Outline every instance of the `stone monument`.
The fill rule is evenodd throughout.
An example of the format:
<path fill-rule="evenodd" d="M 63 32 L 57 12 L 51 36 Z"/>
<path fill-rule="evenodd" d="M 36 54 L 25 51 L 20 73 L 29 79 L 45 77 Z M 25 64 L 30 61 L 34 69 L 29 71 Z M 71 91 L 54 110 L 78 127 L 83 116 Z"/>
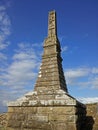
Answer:
<path fill-rule="evenodd" d="M 18 99 L 14 102 L 10 102 L 8 105 L 8 113 L 7 130 L 84 130 L 82 129 L 84 122 L 84 121 L 86 114 L 86 109 L 85 105 L 79 102 L 68 93 L 67 87 L 66 83 L 62 66 L 61 49 L 57 34 L 57 26 L 56 13 L 55 11 L 51 11 L 50 13 L 49 11 L 48 26 L 48 35 L 46 39 L 44 40 L 44 44 L 43 46 L 44 50 L 42 58 L 42 64 L 41 64 L 37 80 L 33 91 L 25 95 L 22 98 Z"/>

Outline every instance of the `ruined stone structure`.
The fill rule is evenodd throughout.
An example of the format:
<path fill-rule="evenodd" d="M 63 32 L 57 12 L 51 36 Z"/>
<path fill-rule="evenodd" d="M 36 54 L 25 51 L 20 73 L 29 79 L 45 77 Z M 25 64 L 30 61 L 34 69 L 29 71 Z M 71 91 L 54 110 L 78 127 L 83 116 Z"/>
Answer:
<path fill-rule="evenodd" d="M 98 130 L 98 103 L 93 103 L 91 104 L 86 104 L 87 111 L 86 120 L 85 130 Z"/>
<path fill-rule="evenodd" d="M 81 103 L 76 100 L 76 99 L 69 95 L 67 88 L 65 79 L 62 66 L 61 50 L 60 43 L 57 36 L 57 32 L 56 15 L 55 11 L 51 11 L 50 13 L 49 11 L 48 30 L 48 35 L 44 42 L 44 50 L 42 58 L 42 62 L 38 76 L 35 86 L 33 91 L 27 94 L 23 97 L 19 99 L 18 99 L 14 102 L 10 102 L 8 106 L 8 113 L 7 130 L 83 130 L 86 112 L 86 106 Z"/>

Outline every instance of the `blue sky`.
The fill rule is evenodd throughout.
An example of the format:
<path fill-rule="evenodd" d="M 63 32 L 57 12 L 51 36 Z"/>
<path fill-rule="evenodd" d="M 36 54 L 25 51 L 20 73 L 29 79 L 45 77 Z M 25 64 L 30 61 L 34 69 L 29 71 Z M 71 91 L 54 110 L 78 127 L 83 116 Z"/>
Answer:
<path fill-rule="evenodd" d="M 68 89 L 71 95 L 77 98 L 91 98 L 98 97 L 98 38 L 98 0 L 62 0 L 58 1 L 54 0 L 0 0 L 0 111 L 5 110 L 6 103 L 11 100 L 15 100 L 26 93 L 33 90 L 36 80 L 40 65 L 41 61 L 41 56 L 43 52 L 43 40 L 47 37 L 48 21 L 48 11 L 55 10 L 57 14 L 57 25 L 58 35 L 61 45 L 62 50 L 63 66 L 64 71 Z"/>

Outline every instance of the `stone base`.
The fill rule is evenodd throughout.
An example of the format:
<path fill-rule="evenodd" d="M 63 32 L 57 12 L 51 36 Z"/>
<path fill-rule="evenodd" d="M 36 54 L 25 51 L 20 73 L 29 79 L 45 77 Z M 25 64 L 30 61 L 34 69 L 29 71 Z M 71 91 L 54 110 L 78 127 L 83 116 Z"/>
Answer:
<path fill-rule="evenodd" d="M 9 107 L 8 113 L 8 117 L 7 130 L 72 130 L 77 130 L 77 120 L 78 118 L 76 114 L 76 107 L 72 106 L 63 106 L 59 107 Z"/>
<path fill-rule="evenodd" d="M 81 130 L 81 126 L 83 125 L 86 113 L 86 109 L 85 105 L 84 105 L 79 102 L 74 98 L 69 95 L 62 90 L 58 90 L 60 91 L 55 91 L 55 94 L 52 94 L 49 92 L 47 96 L 39 94 L 35 91 L 32 92 L 19 99 L 14 102 L 9 103 L 8 111 L 8 115 L 7 130 Z M 51 98 L 48 96 L 52 95 L 54 97 L 52 98 Z M 46 101 L 46 97 L 49 97 L 48 98 Z"/>

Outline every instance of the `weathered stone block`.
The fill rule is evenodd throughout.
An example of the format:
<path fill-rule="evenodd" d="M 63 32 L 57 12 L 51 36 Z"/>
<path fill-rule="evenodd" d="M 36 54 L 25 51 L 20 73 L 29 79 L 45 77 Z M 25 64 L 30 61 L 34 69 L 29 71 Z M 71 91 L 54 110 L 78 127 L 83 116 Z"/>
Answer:
<path fill-rule="evenodd" d="M 53 113 L 53 107 L 38 107 L 38 112 L 37 110 L 38 114 L 44 114 Z"/>
<path fill-rule="evenodd" d="M 21 122 L 17 120 L 16 121 L 14 120 L 9 120 L 7 126 L 7 127 L 16 128 L 21 128 Z"/>
<path fill-rule="evenodd" d="M 48 122 L 48 116 L 46 115 L 42 115 L 36 114 L 38 115 L 34 114 L 30 114 L 32 113 L 28 114 L 27 120 L 37 121 L 42 122 Z"/>
<path fill-rule="evenodd" d="M 72 123 L 70 122 L 76 123 L 77 119 L 77 116 L 75 115 L 63 115 L 59 114 L 61 115 L 55 114 L 49 114 L 49 121 L 61 121 L 59 122 L 64 121 L 68 123 L 68 122 Z"/>
<path fill-rule="evenodd" d="M 68 106 L 64 107 L 63 106 L 61 107 L 55 107 L 51 108 L 53 113 L 60 114 L 67 114 L 67 115 L 71 114 L 75 114 L 75 108 L 70 106 L 71 107 L 66 107 Z"/>
<path fill-rule="evenodd" d="M 66 121 L 67 119 L 65 115 L 52 114 L 49 114 L 49 121 Z"/>
<path fill-rule="evenodd" d="M 53 121 L 55 122 L 51 122 L 51 129 L 49 130 L 78 130 L 75 123 L 68 124 L 67 122 L 62 122 L 64 121 L 59 122 L 61 121 L 57 122 Z M 46 128 L 46 130 L 47 130 L 47 129 Z"/>

